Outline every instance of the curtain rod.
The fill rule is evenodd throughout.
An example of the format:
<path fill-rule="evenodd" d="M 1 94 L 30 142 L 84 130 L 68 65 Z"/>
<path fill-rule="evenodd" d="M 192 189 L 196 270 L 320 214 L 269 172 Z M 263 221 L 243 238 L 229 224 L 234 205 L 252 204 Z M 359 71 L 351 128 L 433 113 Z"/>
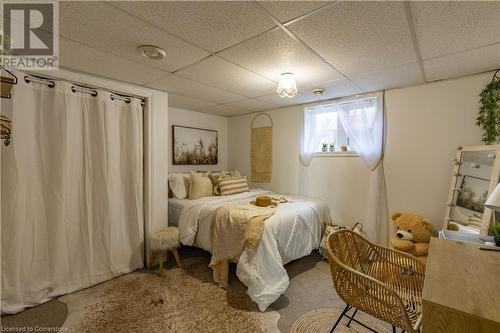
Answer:
<path fill-rule="evenodd" d="M 344 101 L 338 99 L 336 100 L 329 100 L 319 101 L 315 104 L 310 106 L 306 106 L 305 108 L 312 108 L 327 107 L 336 104 L 347 104 L 358 101 L 362 100 L 370 103 L 374 101 L 376 97 L 377 96 L 371 96 L 373 97 L 357 98 L 353 98 L 348 100 L 344 100 Z"/>
<path fill-rule="evenodd" d="M 368 101 L 377 98 L 377 94 L 383 91 L 373 91 L 375 92 L 370 92 L 362 94 L 358 94 L 350 96 L 343 97 L 339 97 L 327 99 L 303 104 L 302 106 L 305 108 L 313 108 L 331 105 L 336 103 L 341 104 L 348 103 L 357 100 L 366 100 Z"/>
<path fill-rule="evenodd" d="M 93 96 L 97 96 L 97 91 L 92 87 L 73 82 L 68 80 L 60 79 L 54 79 L 40 76 L 28 73 L 24 77 L 25 82 L 28 83 L 32 82 L 37 83 L 44 84 L 52 88 L 55 87 L 55 80 L 67 82 L 74 84 L 70 89 L 74 92 L 80 92 L 90 94 Z M 141 101 L 141 105 L 145 105 L 145 98 L 140 96 L 119 93 L 112 91 L 108 89 L 99 88 L 111 93 L 111 100 L 118 100 L 130 103 L 132 98 L 136 98 Z"/>

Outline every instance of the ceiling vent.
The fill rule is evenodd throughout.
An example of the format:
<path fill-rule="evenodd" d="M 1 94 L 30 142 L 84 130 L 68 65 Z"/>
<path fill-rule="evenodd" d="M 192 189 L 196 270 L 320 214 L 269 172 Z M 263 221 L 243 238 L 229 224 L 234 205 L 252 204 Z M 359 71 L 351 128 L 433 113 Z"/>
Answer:
<path fill-rule="evenodd" d="M 320 88 L 314 88 L 312 91 L 314 95 L 318 96 L 322 96 L 325 90 L 326 89 Z"/>
<path fill-rule="evenodd" d="M 150 59 L 156 60 L 160 60 L 164 58 L 166 55 L 166 51 L 159 47 L 150 45 L 142 45 L 137 48 L 137 49 L 140 54 L 144 57 Z"/>

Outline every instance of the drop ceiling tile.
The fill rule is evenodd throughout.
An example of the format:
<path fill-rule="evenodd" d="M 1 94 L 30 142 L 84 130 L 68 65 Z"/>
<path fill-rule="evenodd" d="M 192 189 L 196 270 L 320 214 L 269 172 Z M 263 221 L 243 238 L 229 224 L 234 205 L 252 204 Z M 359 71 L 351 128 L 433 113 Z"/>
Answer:
<path fill-rule="evenodd" d="M 293 39 L 281 29 L 276 29 L 224 51 L 219 54 L 222 57 L 240 65 L 275 81 L 279 81 L 281 73 L 288 72 L 294 72 L 298 87 L 315 82 L 332 80 L 341 78 L 337 71 L 314 55 Z"/>
<path fill-rule="evenodd" d="M 275 109 L 279 107 L 279 106 L 268 103 L 255 99 L 247 99 L 240 101 L 227 104 L 225 105 L 231 107 L 236 107 L 240 109 L 244 109 L 251 112 L 261 111 L 266 110 Z"/>
<path fill-rule="evenodd" d="M 339 79 L 326 82 L 317 83 L 301 91 L 304 96 L 304 102 L 310 102 L 341 97 L 350 96 L 363 92 L 349 81 L 345 79 Z M 315 88 L 321 88 L 325 89 L 324 93 L 320 96 L 314 95 L 312 91 Z"/>
<path fill-rule="evenodd" d="M 253 1 L 196 1 L 132 2 L 113 2 L 113 4 L 156 25 L 168 31 L 208 50 L 218 51 L 263 32 L 275 26 L 275 24 L 263 8 Z"/>
<path fill-rule="evenodd" d="M 151 81 L 156 80 L 163 76 L 167 75 L 168 73 L 134 62 L 121 58 L 115 56 L 60 37 L 60 64 L 62 68 L 72 69 L 100 76 L 141 85 Z"/>
<path fill-rule="evenodd" d="M 500 1 L 433 1 L 431 2 L 421 1 L 411 3 L 412 11 L 416 33 L 421 55 L 423 59 L 449 54 L 468 49 L 495 43 L 500 42 Z"/>
<path fill-rule="evenodd" d="M 190 80 L 175 74 L 173 74 L 147 84 L 147 86 L 173 93 L 181 94 L 185 96 L 189 96 L 217 104 L 223 104 L 245 99 L 246 97 L 234 94 Z"/>
<path fill-rule="evenodd" d="M 299 94 L 292 99 L 279 97 L 277 93 L 257 98 L 260 100 L 282 106 L 289 106 L 310 103 L 335 98 L 355 95 L 363 92 L 349 81 L 344 78 L 340 79 L 312 84 L 300 90 Z M 323 95 L 319 96 L 313 94 L 312 91 L 315 88 L 321 88 L 325 89 Z"/>
<path fill-rule="evenodd" d="M 230 106 L 226 104 L 227 105 L 219 105 L 202 108 L 196 111 L 213 114 L 221 116 L 232 116 L 250 113 L 249 111 L 244 108 L 234 106 Z"/>
<path fill-rule="evenodd" d="M 416 84 L 423 82 L 419 67 L 417 63 L 408 64 L 387 69 L 363 74 L 351 77 L 351 79 L 366 91 L 371 91 L 380 90 Z"/>
<path fill-rule="evenodd" d="M 259 97 L 257 99 L 261 101 L 283 107 L 306 103 L 308 102 L 308 98 L 304 94 L 300 93 L 295 96 L 296 97 L 290 98 L 284 98 L 280 97 L 274 92 L 275 93 Z"/>
<path fill-rule="evenodd" d="M 429 80 L 434 80 L 443 79 L 483 72 L 500 68 L 500 42 L 499 44 L 467 51 L 423 61 L 424 69 Z"/>
<path fill-rule="evenodd" d="M 197 99 L 180 95 L 169 93 L 168 96 L 168 100 L 169 106 L 189 110 L 197 110 L 202 108 L 207 107 L 215 106 L 215 104 Z"/>
<path fill-rule="evenodd" d="M 262 77 L 216 56 L 213 56 L 187 68 L 177 72 L 178 75 L 232 92 L 241 95 L 248 97 L 254 97 L 264 95 L 271 92 L 276 89 L 277 83 Z"/>
<path fill-rule="evenodd" d="M 349 2 L 345 1 L 333 4 L 315 14 L 298 21 L 289 25 L 288 28 L 323 57 L 345 74 L 357 74 L 416 61 L 416 57 L 405 15 L 404 7 L 402 2 Z"/>
<path fill-rule="evenodd" d="M 171 71 L 179 69 L 206 57 L 208 53 L 166 33 L 142 21 L 127 14 L 120 10 L 100 2 L 60 2 L 60 34 L 64 37 L 86 44 L 112 54 L 140 63 L 167 71 Z M 166 59 L 158 60 L 145 59 L 137 51 L 137 47 L 141 45 L 154 45 L 163 48 L 167 53 Z"/>
<path fill-rule="evenodd" d="M 281 22 L 284 23 L 291 20 L 306 14 L 314 10 L 326 5 L 332 1 L 258 1 L 264 7 L 276 18 Z"/>

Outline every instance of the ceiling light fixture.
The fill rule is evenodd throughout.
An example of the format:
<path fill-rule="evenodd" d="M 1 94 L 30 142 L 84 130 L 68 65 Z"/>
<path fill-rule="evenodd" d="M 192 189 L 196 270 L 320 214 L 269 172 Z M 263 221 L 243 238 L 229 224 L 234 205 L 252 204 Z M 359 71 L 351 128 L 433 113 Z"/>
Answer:
<path fill-rule="evenodd" d="M 278 97 L 279 96 L 283 98 L 285 97 L 292 98 L 297 95 L 297 88 L 295 80 L 294 75 L 293 73 L 282 73 L 281 76 L 277 90 Z"/>
<path fill-rule="evenodd" d="M 160 60 L 164 58 L 166 55 L 166 51 L 159 47 L 150 45 L 142 45 L 137 48 L 137 49 L 140 54 L 144 57 L 150 59 L 156 60 Z"/>

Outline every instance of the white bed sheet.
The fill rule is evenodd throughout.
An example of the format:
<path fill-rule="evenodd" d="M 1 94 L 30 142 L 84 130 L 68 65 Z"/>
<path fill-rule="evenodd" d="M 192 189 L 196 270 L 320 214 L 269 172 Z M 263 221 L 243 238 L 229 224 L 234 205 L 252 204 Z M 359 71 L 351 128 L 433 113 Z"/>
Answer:
<path fill-rule="evenodd" d="M 184 200 L 173 198 L 169 198 L 168 201 L 168 222 L 169 226 L 178 226 L 178 224 L 182 210 L 186 207 L 190 205 L 190 200 Z"/>
<path fill-rule="evenodd" d="M 255 251 L 245 249 L 239 259 L 237 266 L 237 276 L 248 288 L 247 292 L 253 301 L 257 303 L 262 312 L 288 288 L 289 278 L 283 265 L 291 261 L 310 254 L 315 249 L 319 247 L 325 224 L 331 224 L 331 219 L 329 209 L 321 200 L 303 197 L 287 196 L 291 202 L 278 205 L 276 212 L 272 217 L 266 220 L 263 235 L 258 247 Z M 247 203 L 255 199 L 256 195 L 263 195 L 280 196 L 267 191 L 254 189 L 249 192 L 228 196 L 202 198 L 198 200 L 181 200 L 185 203 L 175 203 L 171 205 L 172 199 L 169 200 L 169 209 L 175 205 L 174 209 L 181 210 L 177 220 L 182 244 L 190 246 L 195 245 L 210 252 L 211 246 L 210 227 L 213 213 L 216 208 L 231 203 Z M 178 213 L 172 211 L 173 215 Z"/>

